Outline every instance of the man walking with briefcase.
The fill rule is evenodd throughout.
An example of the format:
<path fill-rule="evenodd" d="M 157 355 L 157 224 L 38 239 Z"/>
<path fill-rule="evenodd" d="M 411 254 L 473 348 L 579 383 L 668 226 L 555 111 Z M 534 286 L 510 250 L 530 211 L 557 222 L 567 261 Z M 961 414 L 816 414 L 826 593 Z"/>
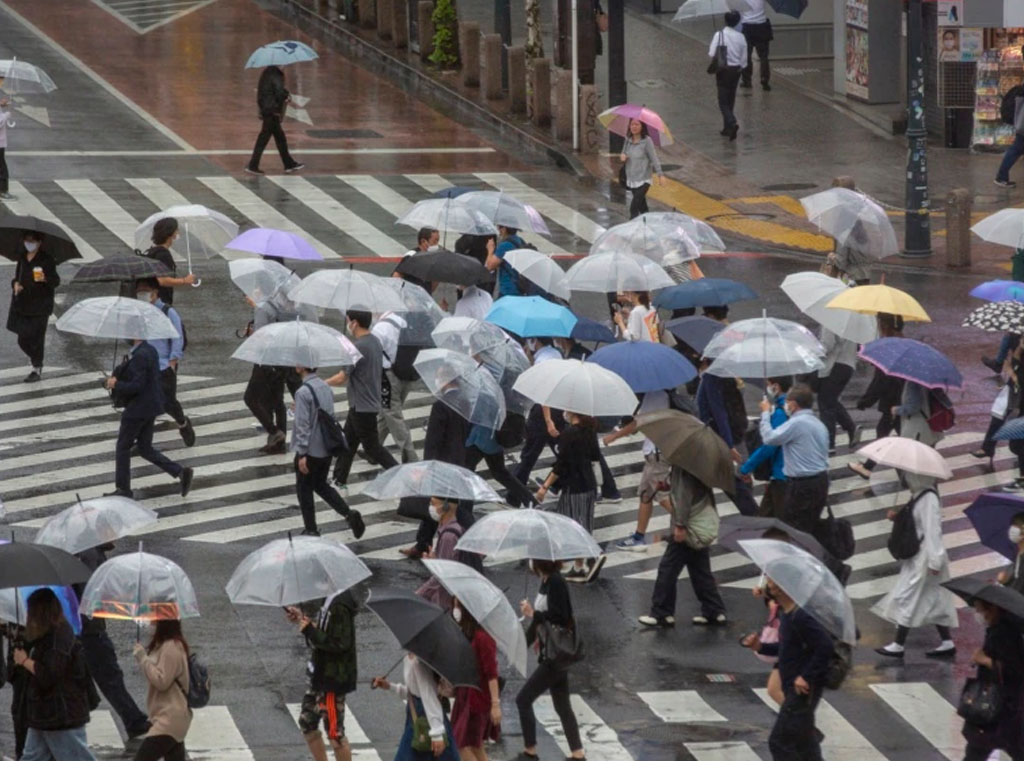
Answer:
<path fill-rule="evenodd" d="M 736 29 L 740 22 L 740 14 L 736 11 L 730 11 L 724 15 L 725 26 L 713 36 L 709 49 L 710 63 L 707 71 L 716 76 L 719 107 L 723 117 L 723 129 L 720 134 L 728 137 L 731 141 L 736 139 L 739 126 L 734 114 L 736 95 L 741 77 L 742 69 L 746 66 L 748 57 L 748 47 L 746 37 Z"/>

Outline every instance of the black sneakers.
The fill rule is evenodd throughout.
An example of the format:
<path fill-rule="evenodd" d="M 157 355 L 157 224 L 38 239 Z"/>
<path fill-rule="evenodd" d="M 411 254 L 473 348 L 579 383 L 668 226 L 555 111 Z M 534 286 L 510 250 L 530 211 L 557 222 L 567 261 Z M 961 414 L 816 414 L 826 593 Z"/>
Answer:
<path fill-rule="evenodd" d="M 183 467 L 179 480 L 181 489 L 181 496 L 184 497 L 188 494 L 192 484 L 194 474 L 194 470 L 189 467 Z"/>

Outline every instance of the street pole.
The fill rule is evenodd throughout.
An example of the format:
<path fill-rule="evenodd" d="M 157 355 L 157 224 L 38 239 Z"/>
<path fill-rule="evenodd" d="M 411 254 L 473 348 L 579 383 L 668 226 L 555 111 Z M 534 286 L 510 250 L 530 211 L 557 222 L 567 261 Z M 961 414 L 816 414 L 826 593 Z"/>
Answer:
<path fill-rule="evenodd" d="M 908 146 L 905 199 L 905 237 L 904 256 L 914 258 L 926 258 L 932 254 L 929 206 L 927 154 L 927 137 L 924 95 L 924 68 L 922 0 L 907 0 L 907 99 L 908 119 L 906 131 Z"/>
<path fill-rule="evenodd" d="M 508 90 L 508 49 L 511 45 L 511 0 L 494 0 L 494 32 L 500 35 L 502 41 L 501 64 L 503 89 Z"/>
<path fill-rule="evenodd" d="M 608 46 L 608 107 L 627 103 L 627 85 L 625 77 L 624 12 L 624 0 L 607 0 L 607 7 L 609 27 L 607 40 Z M 609 133 L 609 151 L 617 155 L 621 151 L 623 144 L 623 137 Z"/>
<path fill-rule="evenodd" d="M 577 0 L 571 0 L 571 32 L 572 62 L 571 69 L 572 119 L 573 123 L 572 127 L 573 147 L 574 151 L 579 151 L 579 68 Z"/>

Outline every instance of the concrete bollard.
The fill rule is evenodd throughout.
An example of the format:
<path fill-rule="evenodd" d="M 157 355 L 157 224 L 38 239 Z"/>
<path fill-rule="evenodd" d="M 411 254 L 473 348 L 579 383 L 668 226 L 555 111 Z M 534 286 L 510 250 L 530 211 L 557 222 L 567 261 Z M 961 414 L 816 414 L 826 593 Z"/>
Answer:
<path fill-rule="evenodd" d="M 963 188 L 958 188 L 951 191 L 946 197 L 946 261 L 948 267 L 971 267 L 971 234 L 972 194 L 970 190 Z"/>
<path fill-rule="evenodd" d="M 355 0 L 357 5 L 357 12 L 358 22 L 361 27 L 368 29 L 372 29 L 376 27 L 376 7 L 375 0 Z"/>
<path fill-rule="evenodd" d="M 600 104 L 596 85 L 581 85 L 579 93 L 580 140 L 579 151 L 585 154 L 597 154 L 601 149 L 601 134 L 597 117 L 600 111 Z"/>
<path fill-rule="evenodd" d="M 434 7 L 432 0 L 419 0 L 418 7 L 418 26 L 419 50 L 421 59 L 426 61 L 433 51 L 433 46 L 434 28 L 432 20 L 432 15 Z"/>
<path fill-rule="evenodd" d="M 526 112 L 526 67 L 525 48 L 521 46 L 513 46 L 508 49 L 509 86 L 510 108 L 512 113 L 521 114 Z"/>
<path fill-rule="evenodd" d="M 484 95 L 486 99 L 491 100 L 501 99 L 502 95 L 501 68 L 502 40 L 500 34 L 487 34 L 482 36 L 482 76 Z"/>
<path fill-rule="evenodd" d="M 544 127 L 549 125 L 551 121 L 551 59 L 535 58 L 533 64 L 532 119 L 535 126 Z"/>
<path fill-rule="evenodd" d="M 563 68 L 555 68 L 553 72 L 553 80 L 551 96 L 551 106 L 554 125 L 554 136 L 556 140 L 563 141 L 572 140 L 572 106 L 571 71 Z"/>
<path fill-rule="evenodd" d="M 459 22 L 459 28 L 462 68 L 462 83 L 468 87 L 478 87 L 480 83 L 480 28 L 478 22 Z"/>
<path fill-rule="evenodd" d="M 407 0 L 391 0 L 392 6 L 391 20 L 392 28 L 391 27 L 392 40 L 396 48 L 406 48 L 408 41 L 408 23 Z"/>
<path fill-rule="evenodd" d="M 392 12 L 392 4 L 395 2 L 401 2 L 401 0 L 376 0 L 376 17 L 377 35 L 381 40 L 391 40 Z"/>
<path fill-rule="evenodd" d="M 856 190 L 856 184 L 854 178 L 850 176 L 838 176 L 833 179 L 831 183 L 831 187 L 836 188 L 845 188 L 851 190 Z"/>

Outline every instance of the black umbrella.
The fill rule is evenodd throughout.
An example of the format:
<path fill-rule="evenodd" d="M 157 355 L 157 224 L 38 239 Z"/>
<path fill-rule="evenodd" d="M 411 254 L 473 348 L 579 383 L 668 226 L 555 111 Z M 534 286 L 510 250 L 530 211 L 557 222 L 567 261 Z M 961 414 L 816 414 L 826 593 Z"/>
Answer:
<path fill-rule="evenodd" d="M 981 600 L 1002 609 L 1020 621 L 1024 621 L 1024 595 L 1017 591 L 999 584 L 991 583 L 975 577 L 960 577 L 945 582 L 940 585 L 963 599 L 969 604 L 976 600 Z"/>
<path fill-rule="evenodd" d="M 395 269 L 401 274 L 410 276 L 426 282 L 442 282 L 468 286 L 490 282 L 494 279 L 490 272 L 474 258 L 444 250 L 438 250 L 414 254 L 404 259 Z"/>
<path fill-rule="evenodd" d="M 783 14 L 799 19 L 808 6 L 808 0 L 767 0 L 769 5 L 777 12 Z"/>
<path fill-rule="evenodd" d="M 156 260 L 137 253 L 120 252 L 93 262 L 80 265 L 70 282 L 131 282 L 144 278 L 170 277 L 172 273 L 165 265 Z"/>
<path fill-rule="evenodd" d="M 68 233 L 54 223 L 31 216 L 8 215 L 0 216 L 0 255 L 15 262 L 23 248 L 24 232 L 29 231 L 38 232 L 44 236 L 42 250 L 49 254 L 57 264 L 73 259 L 83 258 Z"/>
<path fill-rule="evenodd" d="M 0 547 L 0 588 L 31 586 L 42 584 L 67 585 L 88 582 L 92 571 L 73 555 L 59 548 L 43 545 L 12 542 Z"/>
<path fill-rule="evenodd" d="M 373 589 L 366 604 L 387 626 L 405 650 L 415 655 L 456 687 L 478 687 L 479 675 L 474 651 L 462 630 L 449 615 L 436 605 L 408 591 Z"/>
<path fill-rule="evenodd" d="M 719 543 L 728 549 L 746 556 L 746 552 L 738 543 L 743 540 L 762 538 L 765 532 L 771 529 L 782 531 L 789 537 L 791 543 L 799 547 L 823 562 L 826 556 L 824 548 L 813 536 L 774 518 L 735 515 L 721 519 L 719 533 Z"/>

